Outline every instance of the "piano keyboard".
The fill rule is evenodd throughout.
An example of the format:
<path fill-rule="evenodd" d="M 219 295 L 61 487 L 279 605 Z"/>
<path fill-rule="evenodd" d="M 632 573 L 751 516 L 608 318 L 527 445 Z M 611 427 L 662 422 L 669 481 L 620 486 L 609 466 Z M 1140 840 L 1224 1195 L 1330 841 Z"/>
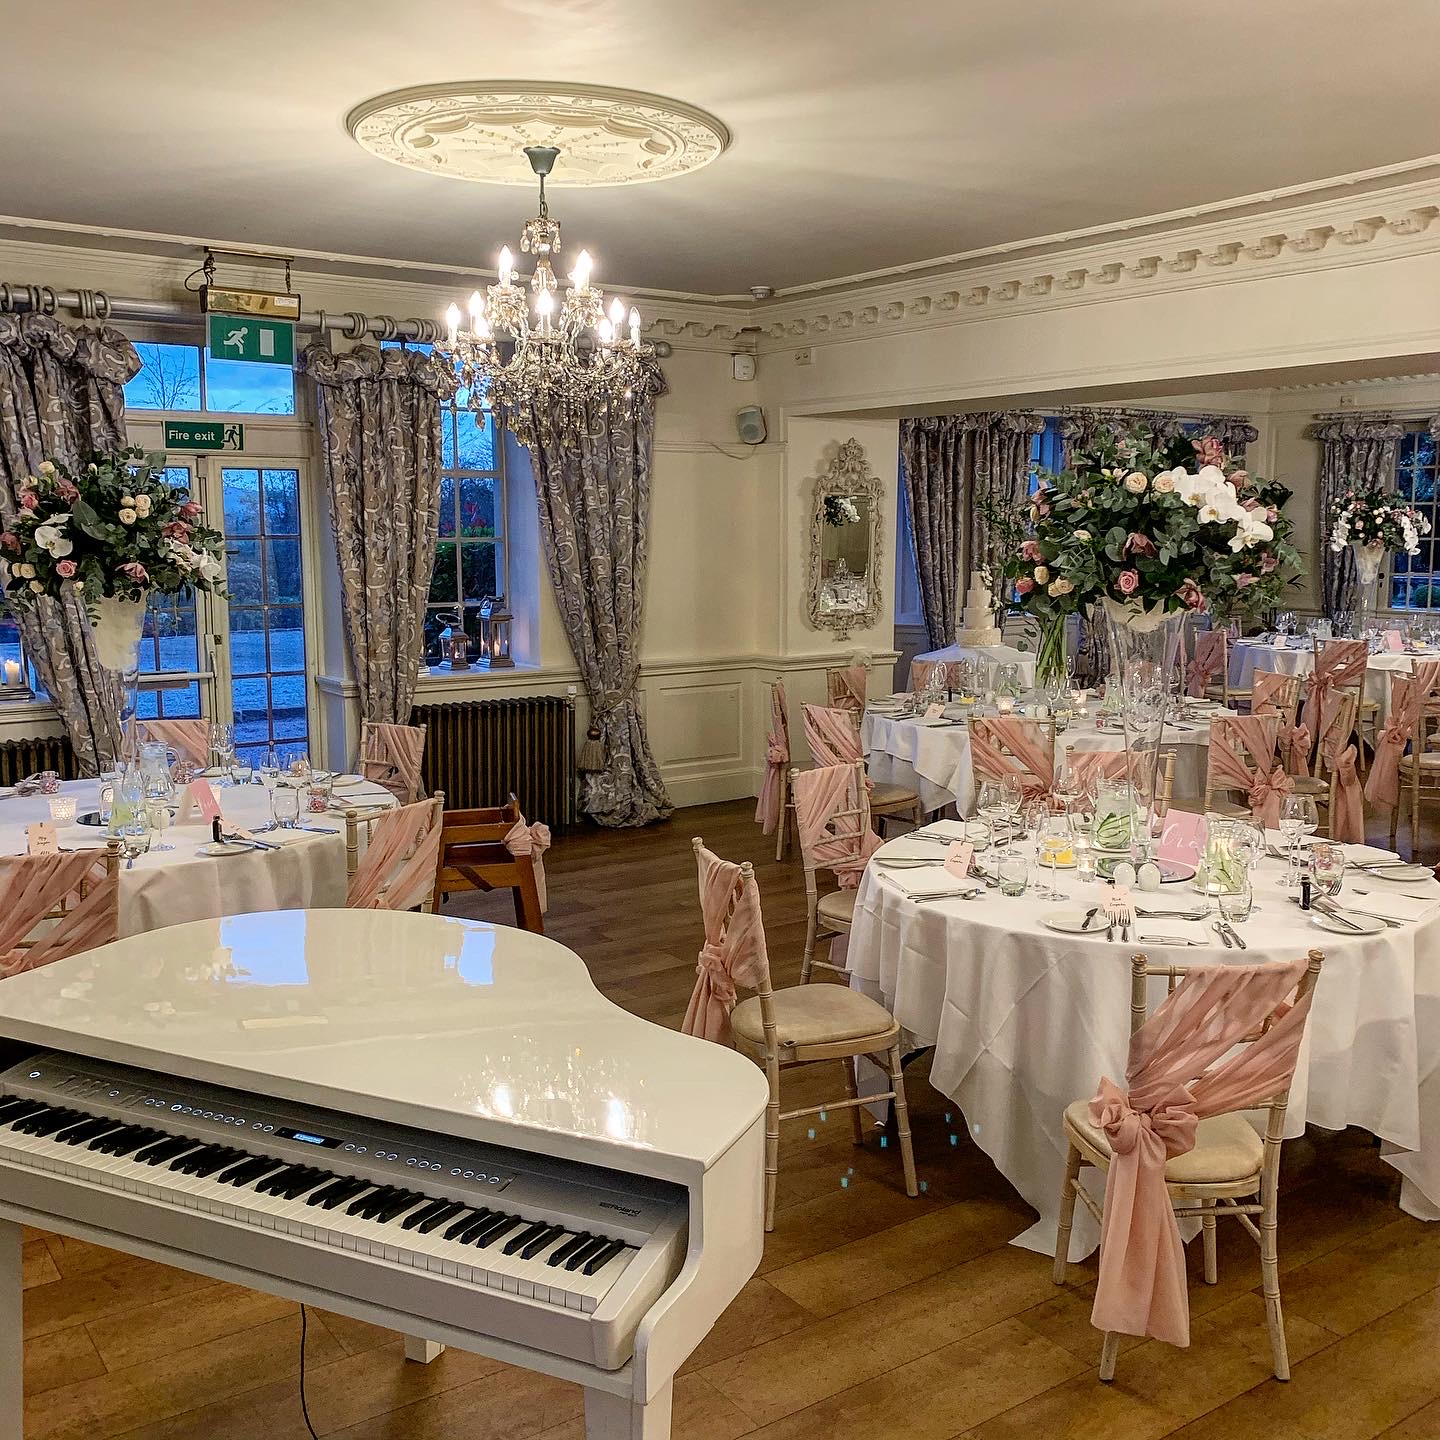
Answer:
<path fill-rule="evenodd" d="M 14 1067 L 0 1078 L 0 1162 L 233 1223 L 580 1315 L 594 1314 L 658 1232 L 683 1233 L 665 1187 L 594 1169 L 580 1184 L 535 1170 L 535 1159 L 318 1111 L 192 1085 L 62 1055 L 44 1055 Z M 641 1186 L 640 1193 L 602 1189 L 605 1182 Z"/>

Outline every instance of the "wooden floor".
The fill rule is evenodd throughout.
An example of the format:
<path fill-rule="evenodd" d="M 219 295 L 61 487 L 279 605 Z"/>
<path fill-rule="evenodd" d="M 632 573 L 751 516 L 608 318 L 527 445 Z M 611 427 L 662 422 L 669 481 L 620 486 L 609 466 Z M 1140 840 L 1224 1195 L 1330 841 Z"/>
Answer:
<path fill-rule="evenodd" d="M 1093 1261 L 1055 1288 L 1046 1259 L 1006 1244 L 1032 1214 L 967 1137 L 961 1118 L 930 1085 L 923 1060 L 909 1072 L 922 1196 L 906 1199 L 895 1149 L 852 1148 L 848 1119 L 792 1124 L 782 1138 L 779 1217 L 759 1272 L 684 1369 L 675 1390 L 675 1435 L 693 1440 L 927 1437 L 1236 1440 L 1297 1436 L 1310 1440 L 1436 1440 L 1440 1435 L 1440 1232 L 1400 1213 L 1397 1181 L 1363 1133 L 1313 1134 L 1285 1147 L 1281 1232 L 1282 1282 L 1295 1378 L 1286 1386 L 1271 1379 L 1255 1248 L 1236 1226 L 1221 1226 L 1221 1284 L 1192 1284 L 1193 1340 L 1188 1352 L 1150 1343 L 1127 1346 L 1113 1387 L 1096 1382 L 1097 1338 L 1088 1321 Z M 301 1322 L 295 1305 L 36 1232 L 25 1245 L 27 1439 L 304 1440 L 296 1383 Z M 777 984 L 795 981 L 804 927 L 800 867 L 768 860 L 748 803 L 699 808 L 643 832 L 586 833 L 561 840 L 548 857 L 551 934 L 587 959 L 598 986 L 618 1003 L 661 1024 L 676 1025 L 690 993 L 699 938 L 690 836 L 701 833 L 722 855 L 756 860 Z M 309 1411 L 320 1434 L 356 1440 L 576 1440 L 584 1432 L 576 1387 L 452 1351 L 428 1367 L 405 1363 L 395 1334 L 312 1311 L 307 1355 Z M 839 1074 L 794 1077 L 797 1096 L 823 1078 L 836 1088 Z M 505 915 L 489 896 L 464 913 Z"/>

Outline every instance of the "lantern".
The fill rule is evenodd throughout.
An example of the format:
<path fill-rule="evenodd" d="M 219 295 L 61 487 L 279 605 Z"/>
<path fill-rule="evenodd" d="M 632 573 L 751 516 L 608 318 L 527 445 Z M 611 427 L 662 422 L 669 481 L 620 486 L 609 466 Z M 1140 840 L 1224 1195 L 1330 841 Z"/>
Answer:
<path fill-rule="evenodd" d="M 446 653 L 451 671 L 462 671 L 469 668 L 468 647 L 469 641 L 464 629 L 458 627 L 451 631 L 446 644 Z"/>
<path fill-rule="evenodd" d="M 487 669 L 511 668 L 514 664 L 511 654 L 511 625 L 513 617 L 501 596 L 486 597 L 480 609 L 480 666 Z"/>

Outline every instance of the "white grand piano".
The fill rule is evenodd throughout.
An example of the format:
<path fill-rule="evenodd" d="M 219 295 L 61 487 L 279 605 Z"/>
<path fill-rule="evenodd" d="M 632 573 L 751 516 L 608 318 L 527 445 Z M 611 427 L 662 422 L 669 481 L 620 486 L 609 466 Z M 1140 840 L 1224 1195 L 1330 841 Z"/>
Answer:
<path fill-rule="evenodd" d="M 451 1344 L 585 1385 L 587 1437 L 636 1440 L 669 1436 L 672 1377 L 757 1267 L 762 1251 L 763 1075 L 735 1053 L 636 1019 L 599 996 L 578 956 L 528 932 L 445 917 L 365 911 L 289 911 L 207 920 L 137 936 L 0 983 L 0 1440 L 22 1440 L 21 1224 L 29 1224 L 398 1329 L 415 1359 Z"/>

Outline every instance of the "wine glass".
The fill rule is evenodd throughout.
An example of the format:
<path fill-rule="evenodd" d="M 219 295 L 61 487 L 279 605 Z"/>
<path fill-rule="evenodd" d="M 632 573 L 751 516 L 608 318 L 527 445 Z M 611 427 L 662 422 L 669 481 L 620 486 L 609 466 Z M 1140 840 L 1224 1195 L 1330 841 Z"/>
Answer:
<path fill-rule="evenodd" d="M 1332 897 L 1338 895 L 1342 888 L 1347 864 L 1343 847 L 1333 842 L 1314 843 L 1310 848 L 1310 862 L 1313 879 L 1317 888 L 1322 894 Z"/>
<path fill-rule="evenodd" d="M 1280 827 L 1288 842 L 1289 854 L 1289 869 L 1286 880 L 1286 888 L 1298 888 L 1300 865 L 1300 841 L 1303 836 L 1314 834 L 1318 828 L 1319 819 L 1317 805 L 1312 797 L 1300 794 L 1286 796 L 1282 807 Z"/>
<path fill-rule="evenodd" d="M 992 779 L 981 781 L 977 794 L 977 814 L 989 822 L 993 831 L 1007 815 L 1006 801 L 1000 781 Z"/>
<path fill-rule="evenodd" d="M 262 784 L 267 790 L 272 789 L 281 768 L 281 761 L 276 747 L 272 744 L 264 748 L 258 756 L 257 766 Z"/>
<path fill-rule="evenodd" d="M 133 868 L 135 859 L 149 850 L 152 837 L 145 806 L 141 804 L 125 824 L 119 836 L 121 849 L 126 858 L 126 869 Z"/>
<path fill-rule="evenodd" d="M 160 838 L 171 825 L 171 813 L 167 799 L 151 796 L 146 799 L 144 807 L 144 817 L 151 836 L 149 848 L 153 852 L 173 851 L 176 847 L 171 843 Z"/>
<path fill-rule="evenodd" d="M 288 779 L 273 786 L 270 792 L 272 818 L 275 825 L 282 829 L 295 829 L 299 819 L 302 793 L 300 786 Z"/>
<path fill-rule="evenodd" d="M 1013 834 L 1018 824 L 1024 799 L 1024 786 L 1022 776 L 1017 772 L 1012 771 L 1003 777 L 1001 784 L 1005 815 Z"/>
<path fill-rule="evenodd" d="M 1071 817 L 1064 813 L 1045 813 L 1040 822 L 1037 857 L 1040 864 L 1048 866 L 1050 875 L 1049 886 L 1037 887 L 1036 892 L 1040 898 L 1059 899 L 1063 895 L 1056 883 L 1056 869 L 1062 862 L 1068 866 L 1073 863 L 1074 839 Z"/>
<path fill-rule="evenodd" d="M 223 722 L 211 722 L 208 733 L 211 765 L 222 771 L 228 770 L 234 747 L 234 725 Z"/>

